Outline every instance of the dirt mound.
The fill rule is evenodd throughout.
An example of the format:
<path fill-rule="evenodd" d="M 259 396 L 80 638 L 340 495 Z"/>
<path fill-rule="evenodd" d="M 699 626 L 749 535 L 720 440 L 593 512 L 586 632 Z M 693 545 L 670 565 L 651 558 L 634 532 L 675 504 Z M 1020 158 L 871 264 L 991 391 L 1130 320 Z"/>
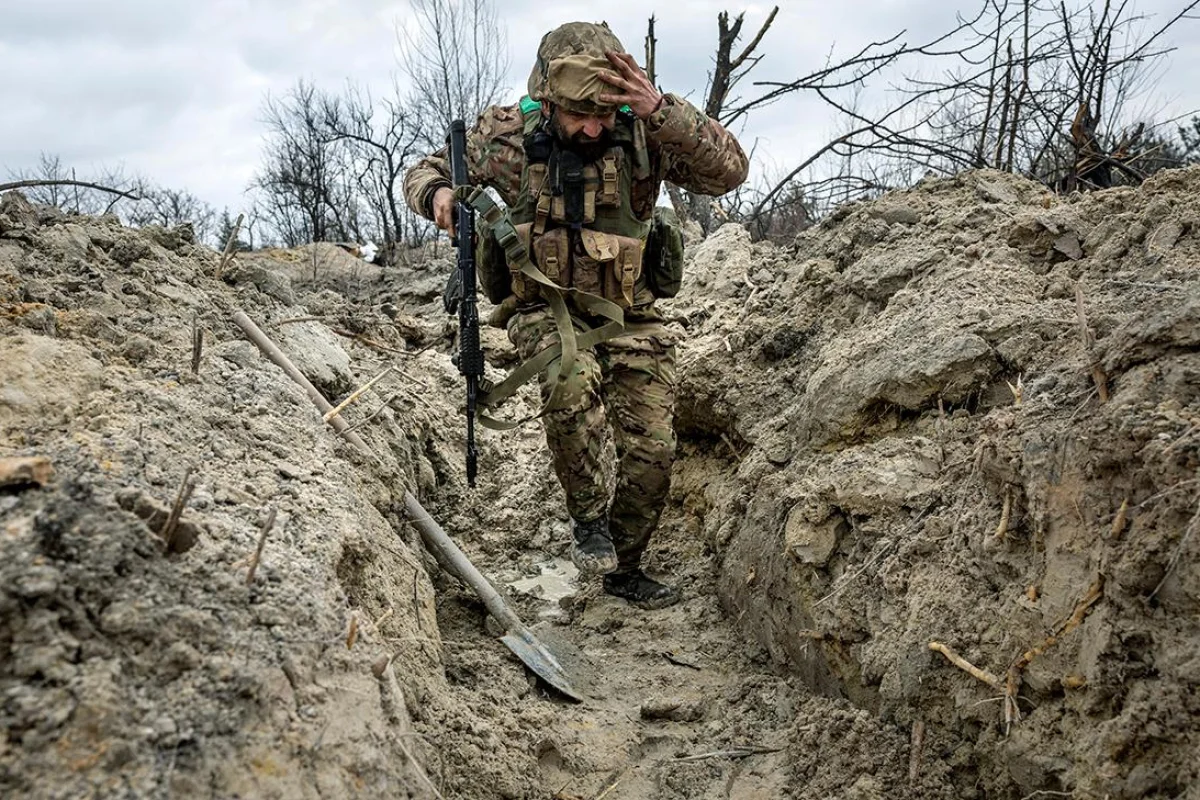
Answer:
<path fill-rule="evenodd" d="M 0 206 L 0 458 L 46 457 L 56 474 L 0 487 L 0 792 L 23 796 L 389 796 L 483 798 L 857 798 L 1184 797 L 1195 777 L 1200 420 L 1199 170 L 1163 174 L 1141 187 L 1060 199 L 1012 175 L 972 173 L 844 209 L 785 248 L 754 242 L 733 224 L 690 248 L 690 283 L 665 311 L 688 336 L 680 351 L 680 453 L 670 502 L 647 566 L 681 584 L 681 605 L 643 613 L 577 579 L 565 558 L 569 524 L 539 429 L 481 433 L 479 489 L 464 485 L 460 381 L 446 354 L 453 328 L 438 306 L 447 253 L 380 270 L 331 245 L 241 255 L 216 279 L 218 254 L 194 244 L 186 228 L 125 230 L 115 220 L 68 217 L 5 194 Z M 401 515 L 408 487 L 569 663 L 588 699 L 576 706 L 546 692 L 497 641 L 475 596 L 432 564 Z M 394 372 L 344 414 L 380 457 L 367 461 L 330 432 L 304 395 L 231 324 L 238 307 L 255 318 L 332 401 L 391 365 Z M 485 332 L 493 377 L 515 359 L 501 331 Z M 187 474 L 194 485 L 169 546 L 160 536 Z M 246 573 L 270 509 L 277 511 L 253 584 Z M 528 386 L 504 411 L 514 417 L 537 407 Z M 191 370 L 196 329 L 204 337 L 198 372 Z"/>
<path fill-rule="evenodd" d="M 686 355 L 681 427 L 738 453 L 737 475 L 706 481 L 689 503 L 711 544 L 724 552 L 720 584 L 725 603 L 747 632 L 819 690 L 906 726 L 925 726 L 926 748 L 950 755 L 953 782 L 990 798 L 1053 791 L 1084 797 L 1182 797 L 1197 780 L 1200 573 L 1196 567 L 1200 508 L 1200 280 L 1200 169 L 1162 173 L 1141 187 L 1061 198 L 1019 178 L 990 172 L 970 173 L 843 209 L 781 252 L 750 242 L 741 228 L 724 227 L 694 253 L 697 278 L 677 308 L 697 342 Z M 997 680 L 990 687 L 928 647 L 939 641 Z"/>
<path fill-rule="evenodd" d="M 66 217 L 9 193 L 0 204 L 0 455 L 48 457 L 57 476 L 47 487 L 16 486 L 0 489 L 0 792 L 6 796 L 278 796 L 427 795 L 425 772 L 437 775 L 436 747 L 413 732 L 413 696 L 395 691 L 397 673 L 424 690 L 419 716 L 431 725 L 460 730 L 446 752 L 505 752 L 508 745 L 447 689 L 432 586 L 411 532 L 401 521 L 401 490 L 431 486 L 434 410 L 407 385 L 367 430 L 380 461 L 367 464 L 326 430 L 305 395 L 243 338 L 229 320 L 239 306 L 264 325 L 321 389 L 338 398 L 380 364 L 353 336 L 386 339 L 396 350 L 425 333 L 418 322 L 353 309 L 332 287 L 359 266 L 322 251 L 315 260 L 325 284 L 302 283 L 310 259 L 264 254 L 241 257 L 216 281 L 217 254 L 192 242 L 187 229 L 130 231 L 112 219 Z M 173 547 L 158 538 L 187 473 L 193 486 Z M 252 586 L 245 577 L 269 508 L 278 512 Z M 406 368 L 437 376 L 443 356 L 411 356 Z M 195 329 L 205 337 L 197 374 L 191 370 Z M 374 676 L 383 655 L 393 655 L 391 667 Z M 469 780 L 504 770 L 481 766 Z"/>

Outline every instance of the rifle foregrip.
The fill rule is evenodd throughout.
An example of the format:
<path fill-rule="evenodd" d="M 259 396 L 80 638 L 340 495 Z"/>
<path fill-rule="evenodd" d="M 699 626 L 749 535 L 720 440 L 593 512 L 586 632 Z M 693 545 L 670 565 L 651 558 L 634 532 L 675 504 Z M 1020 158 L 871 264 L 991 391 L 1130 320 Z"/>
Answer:
<path fill-rule="evenodd" d="M 476 330 L 473 344 L 468 340 L 472 338 L 468 332 L 464 331 L 464 336 L 461 343 L 459 368 L 461 373 L 466 376 L 482 376 L 484 372 L 484 355 L 478 340 L 478 334 Z"/>

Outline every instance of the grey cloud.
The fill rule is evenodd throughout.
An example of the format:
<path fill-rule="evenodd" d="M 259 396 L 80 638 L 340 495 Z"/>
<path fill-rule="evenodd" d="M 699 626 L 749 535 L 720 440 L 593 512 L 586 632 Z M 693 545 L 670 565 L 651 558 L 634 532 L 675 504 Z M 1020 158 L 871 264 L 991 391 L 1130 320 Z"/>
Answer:
<path fill-rule="evenodd" d="M 257 168 L 263 96 L 286 92 L 300 77 L 335 91 L 349 79 L 386 93 L 396 68 L 394 24 L 412 12 L 399 0 L 76 0 L 8 0 L 0 19 L 0 58 L 8 78 L 0 83 L 0 174 L 34 165 L 40 151 L 56 153 L 80 167 L 117 161 L 156 180 L 190 189 L 218 205 L 238 206 L 247 177 Z M 575 19 L 607 19 L 629 50 L 640 57 L 647 18 L 656 11 L 660 83 L 700 103 L 716 47 L 718 12 L 733 7 L 724 0 L 652 4 L 639 0 L 583 1 L 495 0 L 510 44 L 512 100 L 522 93 L 540 36 L 558 24 Z M 917 42 L 954 25 L 955 8 L 972 12 L 978 3 L 947 4 L 939 0 L 864 0 L 831 4 L 785 2 L 761 49 L 763 57 L 752 79 L 790 81 L 819 67 L 832 52 L 835 60 L 906 28 L 905 41 Z M 759 141 L 763 161 L 792 165 L 830 137 L 841 123 L 810 97 L 790 94 L 786 100 L 757 112 L 738 133 L 748 147 Z M 1177 114 L 1197 105 L 1195 90 L 1200 54 L 1191 44 L 1196 23 L 1186 23 L 1176 36 L 1172 67 L 1152 88 Z M 757 30 L 773 2 L 748 4 L 743 43 Z M 1178 0 L 1142 0 L 1142 11 L 1164 15 L 1179 7 Z M 748 84 L 734 91 L 748 97 L 761 90 Z"/>
<path fill-rule="evenodd" d="M 37 0 L 33 2 L 9 2 L 3 12 L 3 24 L 0 28 L 0 41 L 18 45 L 26 45 L 39 42 L 67 43 L 82 40 L 90 42 L 106 41 L 135 46 L 146 43 L 186 38 L 207 8 L 203 3 L 180 3 L 177 8 L 165 9 L 164 3 L 153 0 L 124 0 L 120 2 L 88 0 Z"/>

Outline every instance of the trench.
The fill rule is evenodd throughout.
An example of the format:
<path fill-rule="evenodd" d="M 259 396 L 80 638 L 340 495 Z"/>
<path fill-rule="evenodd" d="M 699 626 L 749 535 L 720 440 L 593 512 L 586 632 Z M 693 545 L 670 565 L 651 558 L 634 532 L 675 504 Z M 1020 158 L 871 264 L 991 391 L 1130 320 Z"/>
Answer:
<path fill-rule="evenodd" d="M 738 469 L 752 446 L 710 419 L 700 426 L 684 420 L 669 502 L 644 564 L 649 572 L 676 582 L 685 599 L 670 609 L 644 611 L 601 593 L 598 580 L 581 580 L 567 558 L 568 524 L 537 426 L 481 440 L 483 463 L 507 463 L 492 448 L 504 451 L 519 469 L 491 476 L 481 472 L 479 488 L 471 493 L 451 471 L 425 501 L 435 518 L 452 521 L 446 527 L 524 619 L 568 656 L 569 673 L 586 695 L 583 704 L 570 704 L 537 680 L 495 639 L 498 633 L 472 592 L 432 567 L 446 682 L 463 704 L 504 730 L 520 747 L 502 754 L 515 763 L 472 762 L 473 777 L 448 786 L 463 797 L 636 798 L 736 798 L 833 796 L 857 782 L 868 797 L 875 790 L 909 789 L 909 731 L 849 702 L 820 642 L 793 651 L 781 643 L 796 640 L 796 630 L 766 627 L 745 601 L 745 593 L 729 589 L 729 528 L 716 529 L 713 520 L 729 521 L 716 504 L 739 487 Z M 765 549 L 749 568 L 765 580 L 778 560 Z M 458 461 L 451 438 L 426 445 L 453 467 Z M 453 736 L 426 728 L 416 727 L 442 749 L 454 749 Z M 511 768 L 526 776 L 528 784 L 519 790 L 505 782 Z M 940 777 L 929 786 L 946 789 Z"/>

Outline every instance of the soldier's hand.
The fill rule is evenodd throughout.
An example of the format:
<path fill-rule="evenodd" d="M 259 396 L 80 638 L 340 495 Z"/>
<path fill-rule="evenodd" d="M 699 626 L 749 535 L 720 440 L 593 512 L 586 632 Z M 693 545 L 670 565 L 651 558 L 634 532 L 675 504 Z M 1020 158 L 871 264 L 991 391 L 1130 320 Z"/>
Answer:
<path fill-rule="evenodd" d="M 620 92 L 600 94 L 600 101 L 616 105 L 628 105 L 638 118 L 645 119 L 657 110 L 662 104 L 663 96 L 650 81 L 646 74 L 630 54 L 610 51 L 605 54 L 615 70 L 600 73 L 601 78 Z"/>
<path fill-rule="evenodd" d="M 454 194 L 452 189 L 444 186 L 436 190 L 433 197 L 432 206 L 435 224 L 439 228 L 452 234 L 454 215 Z"/>

